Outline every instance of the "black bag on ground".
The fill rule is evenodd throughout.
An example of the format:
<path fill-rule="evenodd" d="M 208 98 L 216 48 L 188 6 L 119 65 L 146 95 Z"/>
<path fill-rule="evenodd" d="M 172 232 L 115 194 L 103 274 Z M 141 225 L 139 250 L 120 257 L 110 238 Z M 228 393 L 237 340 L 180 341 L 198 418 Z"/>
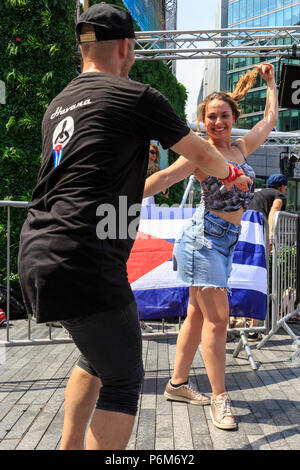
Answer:
<path fill-rule="evenodd" d="M 24 306 L 20 301 L 16 299 L 15 295 L 12 289 L 10 289 L 10 320 L 28 319 L 27 318 L 27 313 Z M 5 313 L 6 315 L 7 307 L 7 288 L 4 284 L 0 284 L 0 307 Z"/>

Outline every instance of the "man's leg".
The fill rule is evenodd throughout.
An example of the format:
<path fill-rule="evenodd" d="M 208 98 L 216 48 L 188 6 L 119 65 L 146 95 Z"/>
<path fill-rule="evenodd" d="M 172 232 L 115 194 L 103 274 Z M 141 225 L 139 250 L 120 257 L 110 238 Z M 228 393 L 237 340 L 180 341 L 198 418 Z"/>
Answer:
<path fill-rule="evenodd" d="M 101 390 L 87 439 L 87 445 L 89 449 L 125 449 L 128 442 L 137 410 L 138 400 L 144 372 L 142 360 L 142 341 L 136 305 L 135 302 L 123 308 L 74 320 L 62 321 L 63 325 L 70 333 L 76 345 L 93 371 L 101 378 Z M 68 420 L 72 427 L 80 420 L 80 428 L 77 437 L 77 449 L 82 449 L 84 429 L 94 407 L 80 409 L 80 403 L 85 402 L 85 394 L 89 402 L 95 404 L 96 393 L 91 393 L 91 379 L 87 374 L 85 383 L 82 376 L 78 378 L 81 383 L 80 387 L 82 399 L 77 402 L 76 406 L 71 406 Z M 70 385 L 70 404 L 73 395 L 77 393 L 75 387 Z M 69 436 L 71 427 L 67 428 Z"/>
<path fill-rule="evenodd" d="M 109 411 L 98 409 L 96 409 L 90 426 L 87 434 L 86 447 L 87 450 L 122 450 L 126 449 L 127 444 L 130 438 L 132 430 L 134 424 L 135 416 L 123 413 Z"/>
<path fill-rule="evenodd" d="M 94 409 L 96 401 L 99 395 L 99 391 L 101 386 L 101 382 L 98 377 L 90 374 L 80 367 L 76 365 L 73 370 L 67 385 L 65 395 L 65 408 L 64 423 L 60 448 L 62 450 L 83 450 L 85 434 L 89 420 Z"/>

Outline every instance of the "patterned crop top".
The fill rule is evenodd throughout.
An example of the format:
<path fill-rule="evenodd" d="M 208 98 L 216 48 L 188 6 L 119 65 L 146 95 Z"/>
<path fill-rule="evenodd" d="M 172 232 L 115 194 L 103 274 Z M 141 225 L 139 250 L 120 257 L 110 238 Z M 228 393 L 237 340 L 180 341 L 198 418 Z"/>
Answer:
<path fill-rule="evenodd" d="M 241 152 L 245 161 L 241 164 L 237 164 L 236 162 L 228 161 L 243 170 L 244 174 L 253 180 L 253 184 L 249 187 L 248 191 L 242 191 L 233 185 L 231 190 L 227 190 L 223 183 L 215 177 L 209 176 L 203 181 L 201 183 L 202 194 L 201 203 L 206 209 L 215 211 L 226 212 L 233 212 L 239 210 L 240 208 L 247 209 L 253 199 L 255 184 L 254 185 L 255 177 L 255 173 L 251 166 L 246 162 L 246 158 L 240 148 L 236 146 Z"/>

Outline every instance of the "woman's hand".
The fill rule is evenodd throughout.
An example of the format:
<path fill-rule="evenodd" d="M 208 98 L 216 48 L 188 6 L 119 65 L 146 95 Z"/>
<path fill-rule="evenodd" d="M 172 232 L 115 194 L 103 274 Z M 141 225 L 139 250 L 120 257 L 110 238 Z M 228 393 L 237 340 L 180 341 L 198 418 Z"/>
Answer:
<path fill-rule="evenodd" d="M 273 65 L 269 63 L 264 63 L 256 65 L 258 72 L 261 76 L 266 82 L 267 84 L 272 82 L 274 81 L 275 83 L 275 70 Z"/>

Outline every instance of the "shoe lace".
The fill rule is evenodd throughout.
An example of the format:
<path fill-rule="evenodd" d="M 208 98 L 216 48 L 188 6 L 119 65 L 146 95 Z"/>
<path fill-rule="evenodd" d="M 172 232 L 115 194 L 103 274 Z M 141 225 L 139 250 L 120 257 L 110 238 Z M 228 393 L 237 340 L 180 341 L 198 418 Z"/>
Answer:
<path fill-rule="evenodd" d="M 184 385 L 184 387 L 191 391 L 195 396 L 200 398 L 201 396 L 202 398 L 202 394 L 195 391 L 195 390 L 192 386 L 188 385 Z"/>
<path fill-rule="evenodd" d="M 225 396 L 218 400 L 215 400 L 215 403 L 219 414 L 225 416 L 232 416 L 231 407 L 231 403 L 229 398 L 227 397 L 229 396 Z"/>

